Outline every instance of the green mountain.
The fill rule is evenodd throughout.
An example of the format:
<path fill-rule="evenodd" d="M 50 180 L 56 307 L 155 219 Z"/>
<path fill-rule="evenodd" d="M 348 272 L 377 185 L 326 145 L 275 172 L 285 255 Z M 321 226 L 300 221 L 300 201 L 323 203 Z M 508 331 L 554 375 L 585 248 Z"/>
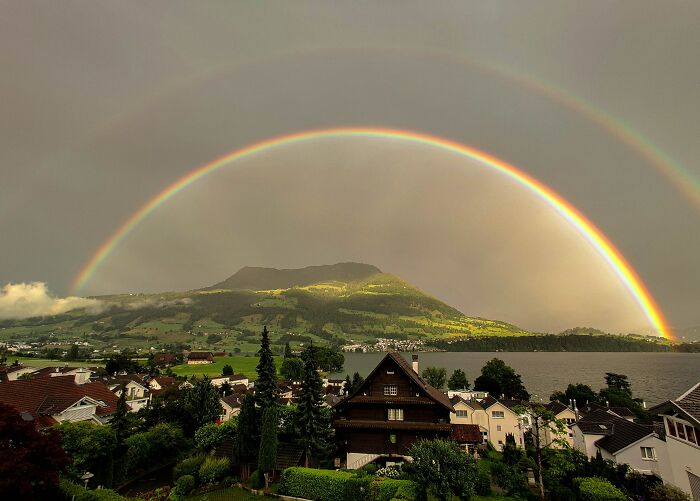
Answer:
<path fill-rule="evenodd" d="M 257 267 L 244 267 L 227 279 L 206 289 L 243 289 L 259 291 L 275 289 L 283 289 L 302 286 L 306 286 L 330 281 L 353 282 L 365 279 L 381 272 L 377 267 L 361 263 L 348 262 L 329 265 L 311 266 L 299 269 L 281 269 Z"/>
<path fill-rule="evenodd" d="M 224 281 L 207 288 L 193 291 L 152 294 L 134 294 L 96 297 L 104 304 L 103 311 L 97 314 L 79 311 L 53 317 L 0 322 L 0 340 L 23 339 L 85 340 L 96 348 L 129 346 L 135 348 L 181 343 L 218 350 L 255 352 L 258 347 L 260 330 L 266 324 L 272 333 L 271 340 L 274 344 L 319 342 L 341 344 L 373 343 L 379 338 L 402 340 L 446 340 L 471 336 L 525 335 L 529 333 L 507 323 L 468 316 L 395 276 L 381 271 L 373 266 L 357 263 L 343 263 L 335 265 L 310 267 L 297 270 L 282 270 L 246 267 Z"/>

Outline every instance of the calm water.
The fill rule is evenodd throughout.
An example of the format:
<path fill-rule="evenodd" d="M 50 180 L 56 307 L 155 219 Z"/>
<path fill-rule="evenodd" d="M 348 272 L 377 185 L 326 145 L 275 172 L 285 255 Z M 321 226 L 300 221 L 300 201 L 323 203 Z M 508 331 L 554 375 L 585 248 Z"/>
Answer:
<path fill-rule="evenodd" d="M 551 393 L 558 389 L 564 390 L 569 383 L 582 383 L 590 385 L 596 391 L 605 386 L 604 376 L 607 371 L 625 374 L 630 378 L 634 395 L 646 400 L 647 404 L 653 405 L 678 396 L 700 380 L 700 354 L 670 353 L 614 353 L 568 352 L 564 353 L 526 352 L 455 352 L 443 353 L 420 353 L 420 367 L 437 366 L 446 368 L 449 375 L 453 369 L 462 368 L 471 384 L 480 374 L 480 370 L 484 363 L 494 357 L 501 358 L 521 375 L 524 383 L 529 392 L 548 401 Z M 365 377 L 385 354 L 381 353 L 345 353 L 345 372 L 334 375 L 344 377 L 346 373 L 353 374 L 356 370 Z M 410 359 L 410 354 L 404 354 L 405 358 Z"/>

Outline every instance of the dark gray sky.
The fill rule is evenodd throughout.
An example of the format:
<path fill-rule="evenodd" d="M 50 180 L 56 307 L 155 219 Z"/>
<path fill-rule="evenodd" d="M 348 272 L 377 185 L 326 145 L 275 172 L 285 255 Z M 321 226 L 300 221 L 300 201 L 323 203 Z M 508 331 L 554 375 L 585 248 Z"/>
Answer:
<path fill-rule="evenodd" d="M 522 82 L 544 81 L 629 124 L 693 176 L 700 179 L 699 96 L 700 3 L 694 2 L 562 2 L 546 2 L 64 2 L 0 1 L 0 283 L 42 281 L 59 296 L 68 293 L 72 279 L 105 238 L 149 198 L 195 167 L 229 151 L 272 136 L 325 126 L 372 125 L 410 129 L 451 138 L 501 157 L 554 188 L 601 228 L 631 262 L 677 329 L 700 325 L 700 212 L 646 160 L 592 120 Z M 428 148 L 370 140 L 332 140 L 291 147 L 256 157 L 201 181 L 157 210 L 119 246 L 84 288 L 85 294 L 194 288 L 223 279 L 245 264 L 286 267 L 351 260 L 369 262 L 399 275 L 467 313 L 511 321 L 531 330 L 555 330 L 581 324 L 619 331 L 648 329 L 648 324 L 607 266 L 569 226 L 529 193 L 476 164 Z M 510 78 L 488 67 L 504 67 Z"/>

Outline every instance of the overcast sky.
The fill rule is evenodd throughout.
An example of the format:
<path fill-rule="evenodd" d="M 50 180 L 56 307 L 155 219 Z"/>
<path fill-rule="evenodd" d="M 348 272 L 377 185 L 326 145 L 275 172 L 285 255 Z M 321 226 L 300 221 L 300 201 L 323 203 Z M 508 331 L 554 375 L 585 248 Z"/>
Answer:
<path fill-rule="evenodd" d="M 626 123 L 695 178 L 700 178 L 700 65 L 696 64 L 700 37 L 700 3 L 647 1 L 553 2 L 227 2 L 29 1 L 0 1 L 0 284 L 41 281 L 59 296 L 69 293 L 71 280 L 107 237 L 153 195 L 197 166 L 234 149 L 274 136 L 319 127 L 369 125 L 410 129 L 454 139 L 505 159 L 555 189 L 602 229 L 636 269 L 676 329 L 700 325 L 700 212 L 644 157 L 594 121 L 535 88 L 554 87 Z M 86 285 L 84 294 L 197 288 L 220 280 L 246 265 L 293 267 L 350 260 L 367 262 L 399 275 L 469 314 L 511 321 L 527 329 L 553 331 L 581 324 L 617 331 L 645 331 L 650 326 L 609 268 L 578 234 L 532 194 L 482 166 L 430 148 L 388 141 L 348 139 L 319 141 L 280 149 L 245 161 L 200 181 L 152 214 L 109 257 Z"/>

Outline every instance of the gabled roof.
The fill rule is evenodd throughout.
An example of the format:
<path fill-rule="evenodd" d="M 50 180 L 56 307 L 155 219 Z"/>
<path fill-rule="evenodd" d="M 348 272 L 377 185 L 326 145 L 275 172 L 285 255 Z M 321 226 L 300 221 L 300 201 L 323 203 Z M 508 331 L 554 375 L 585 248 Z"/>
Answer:
<path fill-rule="evenodd" d="M 529 403 L 516 400 L 499 400 L 490 395 L 484 399 L 480 401 L 481 406 L 485 409 L 489 408 L 496 404 L 500 404 L 508 409 L 515 414 L 518 414 L 513 408 L 519 405 L 527 406 Z"/>
<path fill-rule="evenodd" d="M 653 427 L 632 422 L 622 418 L 613 416 L 609 423 L 612 428 L 609 434 L 600 439 L 595 442 L 596 446 L 609 452 L 615 454 L 625 448 L 654 433 Z"/>
<path fill-rule="evenodd" d="M 233 408 L 239 408 L 241 407 L 241 403 L 240 398 L 238 395 L 231 394 L 220 398 L 220 399 L 230 407 Z"/>
<path fill-rule="evenodd" d="M 100 416 L 108 415 L 116 411 L 117 397 L 101 382 L 86 383 L 81 385 L 77 385 L 73 376 L 56 376 L 58 377 L 11 381 L 0 384 L 0 401 L 12 406 L 20 413 L 25 412 L 31 415 L 39 425 L 45 425 L 55 424 L 50 416 L 59 414 L 77 402 L 86 397 L 105 404 L 97 406 L 96 414 Z"/>
<path fill-rule="evenodd" d="M 193 351 L 188 353 L 187 358 L 190 359 L 208 359 L 206 360 L 213 358 L 213 356 L 212 352 L 206 351 Z"/>
<path fill-rule="evenodd" d="M 544 406 L 546 408 L 550 411 L 557 415 L 567 410 L 572 410 L 569 407 L 562 403 L 558 401 L 555 400 L 548 403 Z"/>
<path fill-rule="evenodd" d="M 650 409 L 650 412 L 660 414 L 672 411 L 682 414 L 684 418 L 694 423 L 695 425 L 700 426 L 700 382 L 699 382 L 681 395 L 675 400 L 669 400 Z"/>
<path fill-rule="evenodd" d="M 449 400 L 454 406 L 461 402 L 475 410 L 484 410 L 481 404 L 475 399 L 471 400 L 467 400 L 459 395 L 455 395 Z"/>
<path fill-rule="evenodd" d="M 451 412 L 455 411 L 447 395 L 439 390 L 427 384 L 413 369 L 410 363 L 398 352 L 390 352 L 381 360 L 365 379 L 365 382 L 348 397 L 340 402 L 346 402 L 359 393 L 372 379 L 374 375 L 382 364 L 388 359 L 392 360 L 412 382 L 422 389 L 429 399 L 447 408 Z"/>

